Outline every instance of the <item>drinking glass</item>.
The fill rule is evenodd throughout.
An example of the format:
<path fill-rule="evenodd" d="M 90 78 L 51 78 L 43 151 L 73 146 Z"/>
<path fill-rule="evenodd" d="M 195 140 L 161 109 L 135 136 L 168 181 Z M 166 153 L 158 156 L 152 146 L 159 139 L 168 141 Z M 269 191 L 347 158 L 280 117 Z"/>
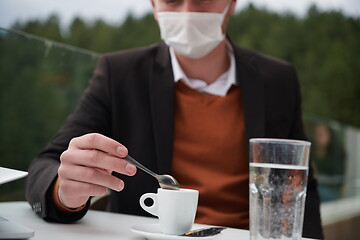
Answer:
<path fill-rule="evenodd" d="M 309 153 L 311 143 L 306 141 L 282 139 L 258 139 L 250 139 L 250 184 L 249 188 L 250 194 L 250 240 L 276 239 L 287 240 L 300 240 L 302 235 L 302 231 L 308 174 Z"/>

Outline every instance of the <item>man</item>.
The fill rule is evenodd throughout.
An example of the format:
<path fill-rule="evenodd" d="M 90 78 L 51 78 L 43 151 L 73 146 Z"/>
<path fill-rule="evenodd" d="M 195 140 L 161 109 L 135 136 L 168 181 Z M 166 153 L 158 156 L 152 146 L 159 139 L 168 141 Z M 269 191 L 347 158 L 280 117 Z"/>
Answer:
<path fill-rule="evenodd" d="M 30 165 L 27 186 L 27 199 L 41 217 L 47 220 L 65 222 L 75 221 L 83 217 L 88 208 L 90 196 L 102 196 L 108 188 L 112 189 L 108 206 L 109 211 L 141 215 L 145 214 L 137 202 L 144 192 L 155 192 L 158 187 L 157 181 L 123 160 L 128 153 L 143 164 L 158 173 L 171 173 L 180 183 L 181 187 L 199 189 L 200 196 L 196 222 L 244 228 L 248 228 L 249 219 L 248 182 L 248 139 L 255 137 L 305 139 L 301 118 L 299 86 L 293 68 L 288 64 L 233 45 L 225 36 L 229 16 L 234 13 L 236 0 L 152 0 L 154 15 L 159 24 L 163 43 L 146 48 L 103 55 L 79 105 L 55 137 Z M 317 238 L 322 238 L 316 182 L 310 171 L 303 236 Z"/>

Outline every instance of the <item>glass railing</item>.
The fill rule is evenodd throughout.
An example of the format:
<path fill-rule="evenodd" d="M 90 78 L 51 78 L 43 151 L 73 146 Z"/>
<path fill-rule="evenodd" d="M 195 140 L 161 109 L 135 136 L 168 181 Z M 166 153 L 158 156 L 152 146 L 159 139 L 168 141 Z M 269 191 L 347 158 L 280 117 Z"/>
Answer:
<path fill-rule="evenodd" d="M 320 119 L 306 119 L 305 124 L 307 133 L 312 144 L 311 149 L 311 159 L 315 168 L 315 174 L 318 180 L 320 197 L 322 202 L 330 202 L 345 198 L 360 196 L 360 129 L 341 124 L 335 121 Z"/>
<path fill-rule="evenodd" d="M 0 107 L 1 111 L 0 118 L 0 166 L 26 170 L 31 160 L 45 145 L 48 140 L 53 136 L 69 113 L 74 107 L 92 74 L 98 57 L 97 53 L 61 44 L 31 35 L 0 28 Z M 24 180 L 20 180 L 5 184 L 0 186 L 0 201 L 24 199 Z"/>
<path fill-rule="evenodd" d="M 360 129 L 341 124 L 335 121 L 314 119 L 307 119 L 305 122 L 308 135 L 312 143 L 311 152 L 311 158 L 315 169 L 321 201 L 321 215 L 324 228 L 325 237 L 331 239 L 340 239 L 341 236 L 336 232 L 345 226 L 349 226 L 347 235 L 352 234 L 356 231 L 354 223 L 360 220 Z M 347 240 L 346 236 L 342 236 Z"/>
<path fill-rule="evenodd" d="M 74 107 L 91 76 L 99 55 L 97 53 L 53 42 L 45 39 L 15 31 L 0 29 L 0 105 L 1 109 L 0 120 L 0 166 L 26 170 L 33 157 L 39 152 L 58 129 L 68 114 Z M 324 204 L 338 202 L 344 199 L 356 199 L 360 197 L 360 130 L 352 127 L 335 122 L 308 118 L 305 122 L 307 133 L 312 144 L 311 157 L 315 166 L 315 173 L 318 179 L 321 199 Z M 0 186 L 0 201 L 17 200 L 24 200 L 24 179 Z"/>

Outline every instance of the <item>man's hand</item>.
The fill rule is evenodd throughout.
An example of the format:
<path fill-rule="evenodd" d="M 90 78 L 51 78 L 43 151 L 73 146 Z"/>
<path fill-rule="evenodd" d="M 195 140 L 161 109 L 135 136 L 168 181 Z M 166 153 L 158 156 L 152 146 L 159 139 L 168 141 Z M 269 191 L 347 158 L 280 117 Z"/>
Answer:
<path fill-rule="evenodd" d="M 101 196 L 105 194 L 108 187 L 116 191 L 121 191 L 124 187 L 124 182 L 120 179 L 110 174 L 114 171 L 126 175 L 131 176 L 136 173 L 136 167 L 128 163 L 122 158 L 128 155 L 128 150 L 121 144 L 114 140 L 99 134 L 91 133 L 72 139 L 69 144 L 68 149 L 61 154 L 60 159 L 61 163 L 58 172 L 59 189 L 58 191 L 60 200 L 66 207 L 73 208 L 80 207 L 86 203 L 90 196 Z"/>

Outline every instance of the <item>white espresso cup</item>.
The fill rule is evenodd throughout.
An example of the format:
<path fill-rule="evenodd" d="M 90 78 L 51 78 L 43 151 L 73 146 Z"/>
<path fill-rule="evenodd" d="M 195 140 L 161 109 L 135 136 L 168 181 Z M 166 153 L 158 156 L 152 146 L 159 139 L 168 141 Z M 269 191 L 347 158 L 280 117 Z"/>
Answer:
<path fill-rule="evenodd" d="M 147 193 L 141 196 L 140 200 L 140 204 L 143 209 L 151 214 L 156 216 L 159 218 L 160 228 L 161 232 L 165 234 L 176 235 L 180 235 L 190 231 L 194 222 L 195 217 L 197 208 L 199 192 L 197 190 L 187 189 L 174 190 L 170 190 L 159 188 L 157 194 L 153 193 Z M 154 203 L 150 206 L 146 206 L 145 201 L 147 199 L 152 199 Z"/>

